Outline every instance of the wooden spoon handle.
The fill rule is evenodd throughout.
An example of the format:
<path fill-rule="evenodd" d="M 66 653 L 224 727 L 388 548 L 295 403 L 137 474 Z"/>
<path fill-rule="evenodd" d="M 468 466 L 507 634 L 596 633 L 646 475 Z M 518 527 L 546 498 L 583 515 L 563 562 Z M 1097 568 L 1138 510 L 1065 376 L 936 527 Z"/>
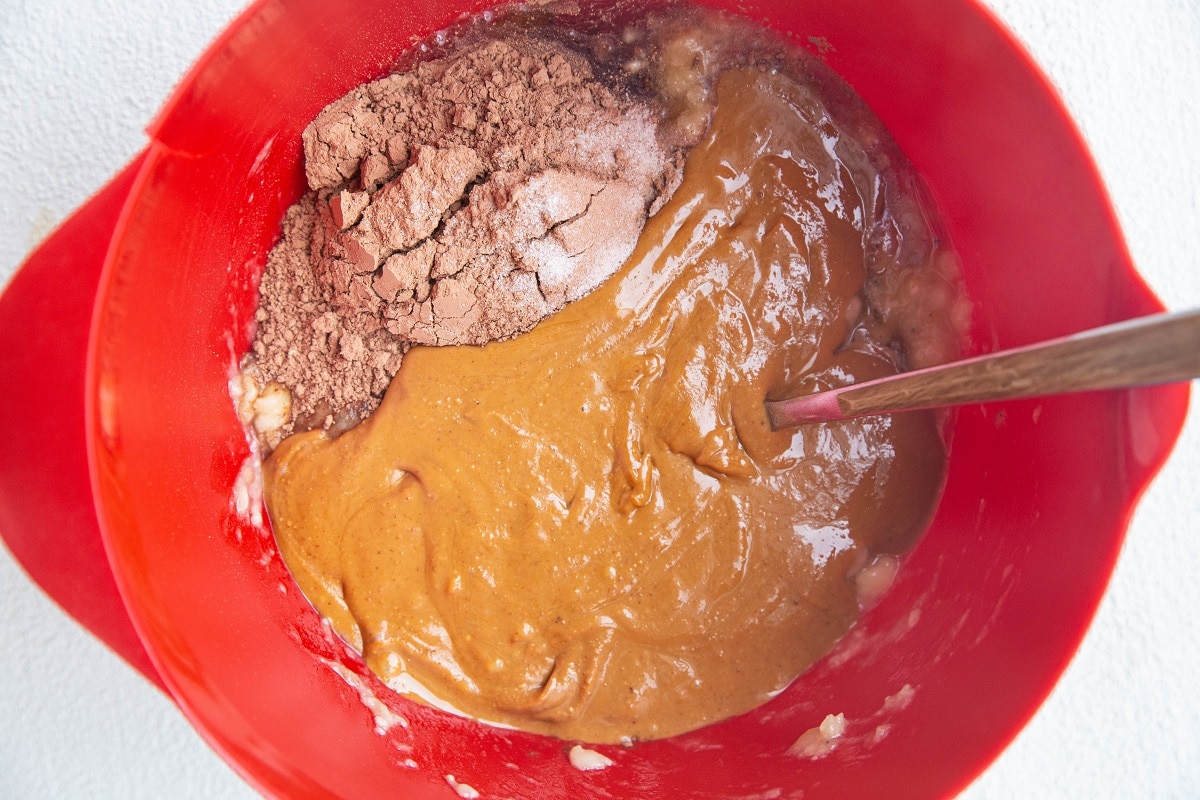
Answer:
<path fill-rule="evenodd" d="M 1200 377 L 1200 309 L 1182 312 L 1154 315 L 1102 327 L 1058 339 L 790 399 L 765 403 L 773 428 L 858 416 L 1055 394 L 1186 381 Z"/>

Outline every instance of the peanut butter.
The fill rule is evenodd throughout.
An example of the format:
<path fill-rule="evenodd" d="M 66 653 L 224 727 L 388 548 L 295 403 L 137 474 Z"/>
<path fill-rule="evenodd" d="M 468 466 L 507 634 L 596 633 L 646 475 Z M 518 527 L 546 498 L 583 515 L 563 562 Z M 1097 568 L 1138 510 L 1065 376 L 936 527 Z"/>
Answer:
<path fill-rule="evenodd" d="M 763 398 L 890 374 L 904 365 L 877 301 L 904 284 L 902 270 L 938 283 L 934 261 L 902 267 L 888 262 L 869 229 L 886 216 L 880 176 L 861 146 L 834 123 L 813 89 L 777 71 L 737 68 L 719 78 L 712 120 L 671 200 L 648 221 L 631 256 L 611 279 L 520 337 L 483 346 L 417 347 L 408 352 L 378 411 L 337 439 L 318 429 L 286 438 L 265 464 L 267 501 L 281 553 L 304 593 L 381 678 L 402 692 L 420 684 L 442 702 L 480 719 L 565 738 L 600 743 L 671 736 L 754 708 L 788 685 L 853 625 L 861 609 L 855 582 L 866 566 L 910 549 L 930 517 L 942 485 L 945 450 L 934 416 L 913 414 L 771 432 Z"/>

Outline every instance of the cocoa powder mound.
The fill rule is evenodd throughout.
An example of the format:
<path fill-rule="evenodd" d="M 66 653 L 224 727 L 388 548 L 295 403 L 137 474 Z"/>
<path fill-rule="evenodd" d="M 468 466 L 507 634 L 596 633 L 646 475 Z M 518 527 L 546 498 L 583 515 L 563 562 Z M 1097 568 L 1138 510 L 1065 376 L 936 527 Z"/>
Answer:
<path fill-rule="evenodd" d="M 660 130 L 664 112 L 654 100 L 629 96 L 597 80 L 588 59 L 557 43 L 528 35 L 513 39 L 485 41 L 363 86 L 328 106 L 303 132 L 305 170 L 311 191 L 285 214 L 281 241 L 270 253 L 262 280 L 249 376 L 260 387 L 280 383 L 291 392 L 291 423 L 280 430 L 350 427 L 375 409 L 411 345 L 482 344 L 516 335 L 595 288 L 628 258 L 647 219 L 667 200 L 681 179 L 684 151 Z"/>

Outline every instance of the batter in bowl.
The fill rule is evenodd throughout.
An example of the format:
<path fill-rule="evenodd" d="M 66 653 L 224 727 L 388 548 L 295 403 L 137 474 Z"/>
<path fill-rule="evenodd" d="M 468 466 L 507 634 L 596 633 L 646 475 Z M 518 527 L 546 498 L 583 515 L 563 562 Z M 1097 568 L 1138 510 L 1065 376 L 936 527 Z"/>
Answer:
<path fill-rule="evenodd" d="M 777 693 L 833 646 L 927 525 L 942 487 L 945 457 L 942 433 L 932 414 L 911 414 L 771 432 L 762 400 L 884 375 L 957 355 L 967 317 L 952 256 L 934 244 L 914 194 L 898 193 L 865 123 L 835 120 L 815 84 L 792 70 L 757 67 L 727 69 L 711 85 L 712 118 L 687 160 L 682 182 L 664 207 L 648 220 L 630 257 L 601 287 L 513 339 L 482 345 L 409 349 L 378 410 L 343 435 L 317 429 L 285 438 L 264 465 L 267 504 L 281 553 L 304 593 L 385 682 L 402 693 L 418 685 L 445 704 L 476 718 L 570 739 L 601 743 L 668 737 L 753 709 Z"/>

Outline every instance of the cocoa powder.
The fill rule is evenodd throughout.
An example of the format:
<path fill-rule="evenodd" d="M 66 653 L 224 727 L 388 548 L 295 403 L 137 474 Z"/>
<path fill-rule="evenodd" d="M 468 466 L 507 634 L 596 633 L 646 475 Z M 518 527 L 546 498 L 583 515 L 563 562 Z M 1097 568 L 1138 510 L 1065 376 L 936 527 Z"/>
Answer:
<path fill-rule="evenodd" d="M 629 257 L 647 217 L 665 202 L 680 180 L 684 153 L 661 128 L 664 112 L 653 99 L 635 98 L 598 80 L 587 58 L 556 42 L 524 35 L 503 40 L 479 41 L 443 57 L 365 85 L 329 105 L 303 132 L 305 167 L 310 191 L 285 214 L 280 242 L 270 253 L 260 287 L 258 327 L 247 372 L 256 385 L 283 384 L 291 393 L 291 423 L 280 430 L 350 427 L 374 409 L 412 345 L 480 344 L 516 335 L 596 287 Z"/>

